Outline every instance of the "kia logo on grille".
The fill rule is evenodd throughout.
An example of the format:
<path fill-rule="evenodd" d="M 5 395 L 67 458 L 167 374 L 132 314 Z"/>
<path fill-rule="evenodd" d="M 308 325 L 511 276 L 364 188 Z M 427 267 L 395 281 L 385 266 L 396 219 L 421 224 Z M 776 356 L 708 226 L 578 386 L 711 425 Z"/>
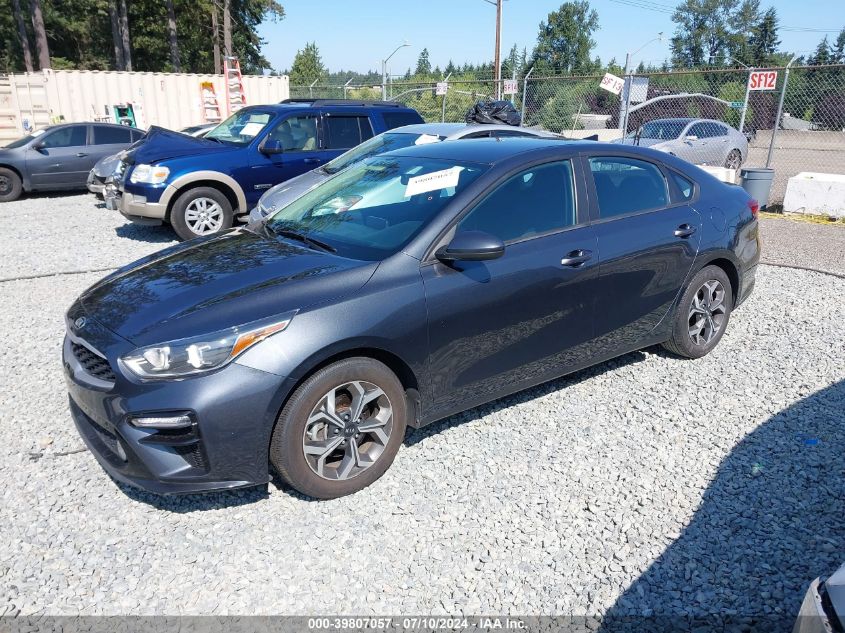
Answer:
<path fill-rule="evenodd" d="M 88 320 L 84 317 L 78 317 L 74 322 L 74 324 L 77 329 L 81 329 L 86 325 L 87 321 Z"/>

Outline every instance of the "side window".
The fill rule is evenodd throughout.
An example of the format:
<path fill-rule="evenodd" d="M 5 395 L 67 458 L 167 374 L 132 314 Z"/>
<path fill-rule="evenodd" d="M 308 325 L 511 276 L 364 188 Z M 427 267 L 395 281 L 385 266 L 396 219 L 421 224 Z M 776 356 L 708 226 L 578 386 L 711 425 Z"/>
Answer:
<path fill-rule="evenodd" d="M 133 129 L 132 131 L 131 129 L 131 136 L 132 142 L 138 141 L 139 140 L 144 136 L 144 132 L 137 130 Z"/>
<path fill-rule="evenodd" d="M 93 128 L 94 133 L 93 142 L 95 145 L 110 144 L 127 144 L 131 142 L 132 132 L 126 127 L 99 126 L 95 125 Z"/>
<path fill-rule="evenodd" d="M 275 129 L 270 132 L 267 138 L 280 141 L 284 151 L 314 151 L 319 149 L 317 130 L 317 120 L 315 116 L 297 116 L 287 118 L 277 125 Z"/>
<path fill-rule="evenodd" d="M 57 148 L 81 146 L 86 146 L 87 126 L 83 125 L 66 127 L 47 134 L 41 142 L 45 148 Z"/>
<path fill-rule="evenodd" d="M 667 185 L 661 171 L 654 165 L 648 162 L 625 157 L 597 157 L 588 159 L 596 187 L 599 206 L 599 214 L 602 219 L 665 207 L 668 201 Z"/>
<path fill-rule="evenodd" d="M 418 124 L 424 122 L 420 115 L 415 112 L 409 111 L 400 111 L 396 112 L 392 111 L 382 111 L 382 117 L 385 125 L 388 130 L 394 128 L 412 124 Z"/>
<path fill-rule="evenodd" d="M 487 138 L 491 138 L 491 132 L 486 130 L 481 131 L 470 133 L 460 138 L 464 139 L 470 139 Z"/>
<path fill-rule="evenodd" d="M 491 134 L 495 137 L 503 138 L 514 137 L 529 137 L 533 135 L 517 130 L 496 130 Z"/>
<path fill-rule="evenodd" d="M 674 171 L 670 171 L 671 177 L 681 194 L 683 200 L 691 200 L 694 190 L 694 183 Z"/>
<path fill-rule="evenodd" d="M 701 139 L 707 137 L 707 131 L 704 123 L 697 123 L 690 127 L 688 131 L 686 132 L 686 136 L 695 136 Z"/>
<path fill-rule="evenodd" d="M 538 166 L 510 178 L 491 193 L 459 222 L 458 231 L 484 231 L 498 237 L 505 243 L 576 225 L 576 212 L 571 163 L 567 160 Z"/>
<path fill-rule="evenodd" d="M 712 137 L 722 137 L 727 136 L 728 132 L 727 128 L 721 124 L 715 123 L 711 124 L 712 130 Z"/>
<path fill-rule="evenodd" d="M 323 121 L 326 134 L 326 149 L 346 149 L 351 148 L 372 137 L 372 128 L 368 116 L 326 116 Z"/>

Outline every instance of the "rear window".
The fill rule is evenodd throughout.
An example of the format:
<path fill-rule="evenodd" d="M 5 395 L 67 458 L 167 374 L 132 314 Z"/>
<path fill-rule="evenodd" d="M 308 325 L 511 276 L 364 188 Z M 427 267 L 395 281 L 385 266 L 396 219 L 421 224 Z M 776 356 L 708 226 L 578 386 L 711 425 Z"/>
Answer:
<path fill-rule="evenodd" d="M 672 180 L 674 181 L 681 195 L 681 199 L 686 201 L 691 199 L 694 191 L 694 185 L 691 181 L 675 172 L 670 172 Z"/>
<path fill-rule="evenodd" d="M 124 127 L 98 126 L 94 126 L 94 145 L 113 144 L 129 144 L 131 141 L 131 129 Z"/>
<path fill-rule="evenodd" d="M 602 219 L 655 209 L 666 206 L 668 199 L 666 182 L 658 167 L 648 162 L 626 157 L 598 157 L 588 159 L 593 174 L 599 205 L 599 214 Z"/>
<path fill-rule="evenodd" d="M 368 116 L 347 116 L 325 115 L 324 120 L 326 135 L 326 149 L 346 149 L 351 148 L 372 137 L 372 128 Z"/>
<path fill-rule="evenodd" d="M 417 112 L 411 110 L 394 111 L 386 111 L 382 112 L 382 116 L 387 129 L 391 129 L 407 125 L 422 123 L 424 122 L 422 118 Z"/>

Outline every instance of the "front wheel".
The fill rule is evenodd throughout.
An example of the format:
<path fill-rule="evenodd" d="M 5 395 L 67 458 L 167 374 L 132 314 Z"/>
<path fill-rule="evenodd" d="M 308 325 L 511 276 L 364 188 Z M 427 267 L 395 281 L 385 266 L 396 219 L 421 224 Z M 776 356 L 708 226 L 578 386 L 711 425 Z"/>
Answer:
<path fill-rule="evenodd" d="M 350 358 L 327 366 L 308 378 L 293 394 L 281 412 L 271 439 L 270 460 L 284 482 L 305 495 L 322 499 L 330 499 L 360 491 L 377 480 L 391 464 L 404 438 L 407 414 L 404 389 L 394 373 L 384 364 L 369 358 Z"/>
<path fill-rule="evenodd" d="M 683 295 L 676 311 L 671 338 L 663 346 L 672 353 L 689 358 L 699 358 L 710 352 L 718 343 L 726 330 L 732 309 L 732 286 L 725 272 L 717 266 L 707 266 L 694 276 Z"/>
<path fill-rule="evenodd" d="M 188 240 L 202 236 L 213 235 L 231 227 L 233 222 L 233 211 L 231 203 L 221 191 L 211 187 L 198 187 L 189 190 L 180 195 L 174 203 L 170 217 L 170 221 L 177 235 L 183 240 Z"/>
<path fill-rule="evenodd" d="M 22 192 L 22 183 L 20 177 L 12 170 L 5 168 L 0 168 L 0 202 L 4 202 L 13 201 L 19 198 Z"/>

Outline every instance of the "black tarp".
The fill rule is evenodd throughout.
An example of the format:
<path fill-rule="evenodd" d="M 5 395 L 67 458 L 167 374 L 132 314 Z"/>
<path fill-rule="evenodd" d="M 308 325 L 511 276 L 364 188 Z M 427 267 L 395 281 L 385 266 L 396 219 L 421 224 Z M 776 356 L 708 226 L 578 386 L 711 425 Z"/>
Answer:
<path fill-rule="evenodd" d="M 506 124 L 515 126 L 519 126 L 521 122 L 521 116 L 511 102 L 502 100 L 495 101 L 480 101 L 473 106 L 466 114 L 466 122 L 469 124 L 473 123 L 490 124 Z"/>

